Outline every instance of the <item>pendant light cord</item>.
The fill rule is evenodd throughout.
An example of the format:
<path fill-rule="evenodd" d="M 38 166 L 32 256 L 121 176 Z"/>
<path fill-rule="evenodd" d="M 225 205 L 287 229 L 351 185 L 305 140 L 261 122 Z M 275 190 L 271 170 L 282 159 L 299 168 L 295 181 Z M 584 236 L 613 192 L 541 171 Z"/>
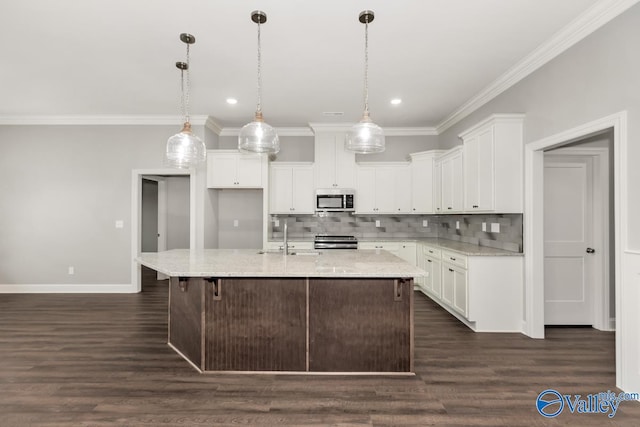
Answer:
<path fill-rule="evenodd" d="M 257 108 L 256 113 L 261 113 L 261 88 L 262 84 L 261 63 L 261 29 L 260 20 L 258 20 L 257 25 L 257 63 L 258 61 L 257 68 Z"/>
<path fill-rule="evenodd" d="M 186 49 L 186 62 L 187 66 L 186 71 L 186 92 L 184 89 L 184 77 L 183 80 L 183 95 L 184 99 L 183 104 L 183 115 L 185 118 L 185 122 L 190 122 L 189 110 L 189 106 L 190 80 L 190 46 L 187 42 Z"/>
<path fill-rule="evenodd" d="M 366 116 L 370 115 L 369 114 L 369 107 L 368 84 L 368 25 L 369 21 L 368 16 L 365 19 L 365 60 L 364 81 L 365 79 L 364 86 L 364 111 Z"/>

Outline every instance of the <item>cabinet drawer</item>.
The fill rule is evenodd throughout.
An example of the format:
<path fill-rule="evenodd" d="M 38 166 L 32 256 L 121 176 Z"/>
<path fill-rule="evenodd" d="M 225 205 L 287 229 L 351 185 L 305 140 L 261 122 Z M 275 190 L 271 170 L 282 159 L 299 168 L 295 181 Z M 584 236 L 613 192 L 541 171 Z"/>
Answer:
<path fill-rule="evenodd" d="M 465 269 L 467 268 L 467 258 L 465 255 L 459 254 L 455 252 L 451 252 L 444 250 L 441 251 L 442 261 L 461 267 Z"/>
<path fill-rule="evenodd" d="M 424 245 L 423 243 L 422 248 L 422 254 L 433 258 L 440 259 L 441 257 L 441 249 L 432 246 Z"/>
<path fill-rule="evenodd" d="M 379 242 L 372 241 L 368 242 L 358 242 L 358 249 L 380 249 L 394 252 L 400 250 L 400 242 Z"/>

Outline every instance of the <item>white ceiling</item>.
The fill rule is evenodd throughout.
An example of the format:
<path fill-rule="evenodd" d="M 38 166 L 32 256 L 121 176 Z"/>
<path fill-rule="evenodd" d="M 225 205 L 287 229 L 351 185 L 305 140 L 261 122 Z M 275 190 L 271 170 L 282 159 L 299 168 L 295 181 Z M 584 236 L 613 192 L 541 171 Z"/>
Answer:
<path fill-rule="evenodd" d="M 351 122 L 359 120 L 362 110 L 364 26 L 357 21 L 360 10 L 371 9 L 377 14 L 370 28 L 370 108 L 373 121 L 385 127 L 425 127 L 436 126 L 594 4 L 597 0 L 326 0 L 313 2 L 296 0 L 55 0 L 3 0 L 0 5 L 0 50 L 3 59 L 0 69 L 0 116 L 67 115 L 179 115 L 179 73 L 174 64 L 185 57 L 185 45 L 179 41 L 179 33 L 190 32 L 198 39 L 191 49 L 191 115 L 209 115 L 222 127 L 238 127 L 251 120 L 256 100 L 256 24 L 250 21 L 250 12 L 259 8 L 268 14 L 268 22 L 262 26 L 263 66 L 263 109 L 266 121 L 275 126 L 304 126 L 311 122 Z M 396 96 L 403 99 L 402 105 L 392 106 L 389 101 Z M 344 112 L 343 117 L 326 117 L 323 112 Z M 225 102 L 227 96 L 239 99 L 234 107 Z"/>

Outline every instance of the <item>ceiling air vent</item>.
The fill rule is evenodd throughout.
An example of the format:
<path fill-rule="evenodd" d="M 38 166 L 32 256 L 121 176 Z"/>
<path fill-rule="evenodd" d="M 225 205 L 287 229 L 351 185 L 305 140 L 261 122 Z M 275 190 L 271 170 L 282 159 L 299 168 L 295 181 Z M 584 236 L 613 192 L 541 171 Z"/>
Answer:
<path fill-rule="evenodd" d="M 323 116 L 343 116 L 344 114 L 344 112 L 322 112 Z"/>

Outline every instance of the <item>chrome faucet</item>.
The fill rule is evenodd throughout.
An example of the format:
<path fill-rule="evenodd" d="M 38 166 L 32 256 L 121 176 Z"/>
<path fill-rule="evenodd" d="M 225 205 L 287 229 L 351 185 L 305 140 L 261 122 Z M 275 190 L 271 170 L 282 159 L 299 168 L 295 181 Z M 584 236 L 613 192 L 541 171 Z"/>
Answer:
<path fill-rule="evenodd" d="M 286 219 L 284 222 L 283 245 L 284 256 L 289 254 L 288 239 L 288 225 Z"/>

